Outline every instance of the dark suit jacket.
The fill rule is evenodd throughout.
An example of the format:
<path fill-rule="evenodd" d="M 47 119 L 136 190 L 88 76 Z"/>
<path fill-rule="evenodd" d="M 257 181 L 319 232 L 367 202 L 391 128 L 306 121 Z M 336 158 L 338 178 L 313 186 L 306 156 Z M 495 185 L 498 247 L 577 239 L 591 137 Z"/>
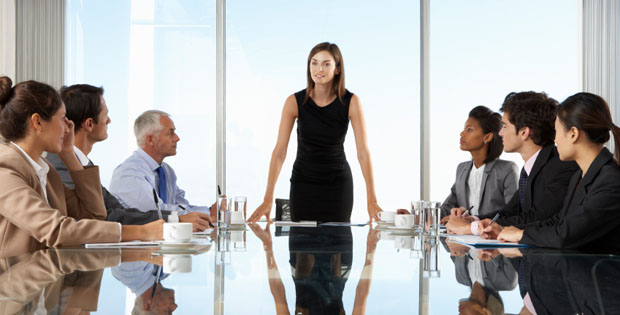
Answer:
<path fill-rule="evenodd" d="M 547 220 L 526 225 L 520 243 L 541 247 L 560 248 L 580 248 L 600 252 L 620 252 L 620 167 L 609 150 L 604 148 L 594 160 L 583 177 L 581 169 L 575 173 L 571 180 L 562 211 Z"/>
<path fill-rule="evenodd" d="M 620 280 L 620 260 L 615 257 L 591 255 L 576 252 L 570 255 L 557 253 L 558 254 L 531 255 L 526 257 L 526 280 L 529 294 L 537 314 L 620 314 L 620 303 L 618 287 Z"/>
<path fill-rule="evenodd" d="M 143 212 L 138 209 L 132 208 L 126 208 L 103 186 L 101 186 L 104 201 L 107 212 L 106 221 L 118 222 L 124 225 L 139 225 L 151 222 L 159 219 L 159 216 L 156 210 L 152 210 L 147 212 Z M 67 168 L 58 155 L 48 153 L 46 158 L 54 167 L 60 175 L 64 184 L 71 188 L 74 186 L 73 181 L 67 169 Z M 161 211 L 164 220 L 166 220 L 171 211 Z"/>
<path fill-rule="evenodd" d="M 521 227 L 525 224 L 538 221 L 544 220 L 551 217 L 562 209 L 563 200 L 567 192 L 569 182 L 573 174 L 579 169 L 575 162 L 561 162 L 555 145 L 551 144 L 542 148 L 538 156 L 528 177 L 525 195 L 525 204 L 520 206 L 519 191 L 517 191 L 509 203 L 500 212 L 500 216 L 497 223 L 503 226 L 514 226 Z"/>

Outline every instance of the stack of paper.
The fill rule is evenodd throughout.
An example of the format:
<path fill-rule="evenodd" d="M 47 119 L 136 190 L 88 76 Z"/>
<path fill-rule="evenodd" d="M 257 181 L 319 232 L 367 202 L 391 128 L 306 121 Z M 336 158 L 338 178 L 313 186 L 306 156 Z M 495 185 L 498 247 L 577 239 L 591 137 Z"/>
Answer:
<path fill-rule="evenodd" d="M 528 245 L 516 243 L 508 242 L 502 242 L 498 240 L 494 239 L 484 239 L 477 235 L 448 235 L 449 240 L 466 245 L 470 246 L 479 247 L 528 247 Z"/>
<path fill-rule="evenodd" d="M 154 247 L 158 247 L 159 244 L 149 241 L 132 241 L 128 242 L 106 243 L 96 243 L 84 244 L 84 248 L 131 248 Z"/>
<path fill-rule="evenodd" d="M 276 221 L 275 224 L 277 226 L 287 226 L 306 227 L 315 227 L 317 226 L 317 222 L 315 221 L 301 221 L 297 222 L 289 221 Z"/>

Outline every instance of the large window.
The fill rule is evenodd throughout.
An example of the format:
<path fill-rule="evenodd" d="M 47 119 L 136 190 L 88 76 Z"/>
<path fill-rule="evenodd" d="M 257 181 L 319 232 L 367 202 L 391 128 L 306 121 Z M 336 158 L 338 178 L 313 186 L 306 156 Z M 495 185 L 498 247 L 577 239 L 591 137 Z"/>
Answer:
<path fill-rule="evenodd" d="M 419 136 L 417 124 L 419 116 L 419 3 L 407 1 L 392 1 L 379 4 L 375 1 L 326 1 L 298 2 L 267 1 L 251 2 L 227 1 L 227 177 L 229 194 L 247 194 L 249 207 L 253 210 L 262 202 L 266 186 L 269 163 L 276 140 L 281 113 L 285 99 L 290 95 L 306 87 L 306 62 L 310 49 L 318 43 L 326 41 L 337 43 L 342 52 L 345 66 L 346 88 L 360 97 L 366 117 L 368 140 L 373 163 L 377 196 L 380 206 L 387 211 L 406 206 L 419 195 Z M 350 126 L 345 143 L 345 152 L 353 173 L 354 195 L 353 221 L 367 220 L 366 187 L 357 158 L 354 135 Z M 276 186 L 275 197 L 288 199 L 292 166 L 296 156 L 296 124 L 292 131 L 287 157 Z"/>
<path fill-rule="evenodd" d="M 431 55 L 430 59 L 431 77 L 431 199 L 443 201 L 448 194 L 455 178 L 457 164 L 472 158 L 470 154 L 459 150 L 459 137 L 470 110 L 477 105 L 484 105 L 498 112 L 506 94 L 515 91 L 543 91 L 560 102 L 569 96 L 581 90 L 580 80 L 579 1 L 466 1 L 433 1 L 431 5 Z M 503 153 L 500 158 L 515 161 L 520 168 L 524 163 L 517 153 Z M 508 312 L 517 312 L 522 305 L 504 305 Z M 438 282 L 448 285 L 455 280 L 441 278 Z M 432 311 L 439 313 L 453 312 L 452 309 Z M 449 262 L 445 268 L 455 268 Z M 430 305 L 442 305 L 436 301 Z M 508 294 L 518 294 L 517 290 Z M 519 299 L 506 299 L 512 302 Z"/>
<path fill-rule="evenodd" d="M 109 139 L 95 145 L 90 158 L 100 166 L 102 184 L 108 185 L 114 168 L 130 155 L 137 147 L 133 131 L 133 122 L 138 115 L 148 109 L 160 109 L 171 114 L 181 140 L 178 145 L 177 155 L 166 159 L 177 172 L 179 186 L 186 191 L 187 199 L 194 204 L 205 205 L 214 202 L 215 179 L 215 0 L 186 1 L 122 0 L 67 0 L 67 7 L 66 84 L 85 83 L 103 87 L 112 122 L 108 127 Z M 179 312 L 194 313 L 200 311 L 184 309 L 190 304 L 183 301 L 213 297 L 213 287 L 191 287 L 213 282 L 203 280 L 211 274 L 205 270 L 200 282 L 188 276 L 182 289 L 177 288 L 176 300 L 180 307 Z M 125 294 L 125 287 L 117 281 L 103 281 L 102 286 L 118 286 L 118 296 L 107 296 L 111 300 L 99 302 L 99 311 L 105 314 L 130 313 L 133 306 L 133 294 Z"/>

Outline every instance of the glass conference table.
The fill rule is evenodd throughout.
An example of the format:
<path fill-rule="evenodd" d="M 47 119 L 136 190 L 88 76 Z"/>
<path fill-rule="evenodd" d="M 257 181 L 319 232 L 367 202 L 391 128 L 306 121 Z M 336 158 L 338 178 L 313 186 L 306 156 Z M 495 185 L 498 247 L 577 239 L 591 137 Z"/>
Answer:
<path fill-rule="evenodd" d="M 133 249 L 51 249 L 0 260 L 0 314 L 38 314 L 41 310 L 51 314 L 69 314 L 89 311 L 101 314 L 131 314 L 133 310 L 153 310 L 160 314 L 222 314 L 452 314 L 460 312 L 466 314 L 518 314 L 524 306 L 523 296 L 532 303 L 538 314 L 616 314 L 620 312 L 620 256 L 587 254 L 578 252 L 537 249 L 479 250 L 448 242 L 443 238 L 424 238 L 413 232 L 364 227 L 277 227 L 261 223 L 225 233 L 197 236 L 192 246 Z M 158 274 L 161 278 L 154 293 L 152 289 Z"/>

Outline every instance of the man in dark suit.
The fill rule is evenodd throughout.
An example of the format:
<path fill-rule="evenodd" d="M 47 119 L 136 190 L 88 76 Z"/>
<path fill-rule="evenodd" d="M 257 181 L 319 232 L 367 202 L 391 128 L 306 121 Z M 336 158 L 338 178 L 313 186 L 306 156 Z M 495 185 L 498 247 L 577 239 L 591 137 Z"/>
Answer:
<path fill-rule="evenodd" d="M 505 152 L 514 152 L 519 153 L 525 163 L 520 173 L 519 182 L 519 188 L 511 200 L 499 213 L 499 217 L 484 236 L 494 239 L 504 226 L 515 226 L 519 227 L 529 223 L 545 220 L 561 210 L 570 179 L 578 168 L 575 162 L 562 162 L 559 158 L 557 150 L 554 144 L 555 131 L 554 126 L 557 101 L 548 97 L 545 93 L 527 92 L 513 93 L 507 95 L 500 110 L 503 114 L 502 120 L 503 126 L 500 132 Z M 455 217 L 451 218 L 448 224 L 448 229 L 457 234 L 465 234 L 469 231 L 481 234 L 485 228 L 491 224 L 491 218 L 482 216 L 480 221 L 470 223 L 466 220 Z"/>
<path fill-rule="evenodd" d="M 88 156 L 94 144 L 107 138 L 107 126 L 111 121 L 108 115 L 108 109 L 103 95 L 104 89 L 84 84 L 79 84 L 61 88 L 61 96 L 66 107 L 66 117 L 74 122 L 75 126 L 74 150 L 79 161 L 84 165 L 92 164 Z M 102 191 L 107 213 L 106 221 L 113 221 L 128 225 L 138 225 L 157 220 L 159 216 L 156 210 L 144 212 L 131 208 L 126 208 L 102 185 Z M 209 227 L 210 219 L 208 214 L 197 212 L 193 212 L 179 216 L 179 222 L 192 222 L 195 231 L 201 231 Z M 60 175 L 66 186 L 73 187 L 73 181 L 61 159 L 56 154 L 48 154 L 46 158 L 53 165 Z M 166 221 L 170 211 L 161 211 L 163 216 Z"/>

